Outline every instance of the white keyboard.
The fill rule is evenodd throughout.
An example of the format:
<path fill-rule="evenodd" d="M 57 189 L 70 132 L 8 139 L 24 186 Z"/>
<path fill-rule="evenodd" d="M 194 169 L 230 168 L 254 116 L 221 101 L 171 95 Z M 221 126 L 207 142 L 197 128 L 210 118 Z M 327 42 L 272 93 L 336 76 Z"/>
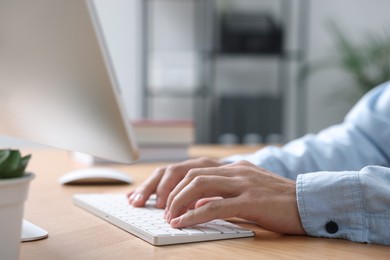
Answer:
<path fill-rule="evenodd" d="M 190 228 L 175 229 L 165 222 L 163 215 L 164 210 L 153 208 L 154 201 L 148 201 L 146 207 L 142 208 L 136 208 L 129 205 L 125 194 L 75 194 L 73 198 L 74 203 L 78 206 L 140 238 L 154 245 L 165 245 L 194 242 L 247 237 L 254 236 L 254 232 L 223 220 L 216 220 L 194 226 Z"/>

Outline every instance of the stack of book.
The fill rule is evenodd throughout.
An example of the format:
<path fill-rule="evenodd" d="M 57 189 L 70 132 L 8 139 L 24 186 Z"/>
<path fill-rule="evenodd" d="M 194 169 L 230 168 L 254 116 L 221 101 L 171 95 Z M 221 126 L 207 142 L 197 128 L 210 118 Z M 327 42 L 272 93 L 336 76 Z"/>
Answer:
<path fill-rule="evenodd" d="M 194 143 L 195 137 L 195 131 L 194 122 L 191 120 L 150 120 L 141 120 L 131 121 L 134 132 L 135 139 L 138 144 L 139 150 L 139 158 L 138 162 L 163 161 L 179 161 L 188 159 L 188 154 L 189 146 Z M 104 159 L 81 153 L 76 152 L 72 154 L 76 161 L 86 164 L 90 164 L 111 163 L 111 162 Z"/>
<path fill-rule="evenodd" d="M 190 145 L 194 143 L 195 133 L 194 135 L 195 130 L 193 121 L 189 120 L 138 120 L 132 122 L 133 127 L 140 152 L 140 161 L 174 161 L 183 160 L 188 158 L 188 149 Z"/>

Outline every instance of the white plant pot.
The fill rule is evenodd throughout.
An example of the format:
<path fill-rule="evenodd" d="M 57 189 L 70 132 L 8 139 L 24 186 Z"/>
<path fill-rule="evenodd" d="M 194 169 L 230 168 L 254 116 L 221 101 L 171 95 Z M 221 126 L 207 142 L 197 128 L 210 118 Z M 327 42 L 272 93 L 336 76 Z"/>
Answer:
<path fill-rule="evenodd" d="M 24 201 L 26 200 L 30 181 L 34 178 L 34 173 L 26 173 L 23 177 L 8 179 L 0 179 L 0 259 L 10 259 L 8 260 L 18 259 L 23 215 L 24 207 Z"/>

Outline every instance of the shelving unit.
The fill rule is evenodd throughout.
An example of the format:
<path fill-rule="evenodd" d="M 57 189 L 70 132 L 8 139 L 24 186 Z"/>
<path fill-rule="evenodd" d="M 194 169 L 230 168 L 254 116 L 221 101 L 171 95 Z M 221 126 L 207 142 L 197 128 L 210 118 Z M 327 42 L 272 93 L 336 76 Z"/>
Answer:
<path fill-rule="evenodd" d="M 221 52 L 219 40 L 220 31 L 219 20 L 221 13 L 217 0 L 186 0 L 193 3 L 193 13 L 190 18 L 194 20 L 193 36 L 197 63 L 196 79 L 197 85 L 190 91 L 184 91 L 175 87 L 151 91 L 150 84 L 150 43 L 153 39 L 150 32 L 150 23 L 152 18 L 150 12 L 150 5 L 157 1 L 164 2 L 177 1 L 179 0 L 141 0 L 143 32 L 142 36 L 143 56 L 143 81 L 144 101 L 143 114 L 145 118 L 153 117 L 152 113 L 155 100 L 163 98 L 190 100 L 192 104 L 186 104 L 192 111 L 192 117 L 196 123 L 196 143 L 214 143 L 219 142 L 219 138 L 222 134 L 232 132 L 237 135 L 241 141 L 246 131 L 259 133 L 264 136 L 275 134 L 283 137 L 284 127 L 283 129 L 287 88 L 290 78 L 289 66 L 291 62 L 299 64 L 304 61 L 305 55 L 304 51 L 307 26 L 304 22 L 307 17 L 307 5 L 309 0 L 279 0 L 280 24 L 284 31 L 284 37 L 290 32 L 288 26 L 292 19 L 292 5 L 294 1 L 298 7 L 299 14 L 294 15 L 299 18 L 298 25 L 298 31 L 300 38 L 299 48 L 289 51 L 284 43 L 282 51 L 269 54 L 265 53 L 231 53 Z M 221 81 L 219 76 L 221 63 L 230 61 L 234 62 L 247 60 L 251 65 L 272 60 L 275 65 L 275 86 L 273 95 L 261 94 L 261 87 L 256 88 L 257 94 L 241 92 L 239 96 L 227 95 L 221 91 Z M 235 117 L 239 119 L 226 124 L 221 121 L 234 117 L 231 112 L 225 113 L 227 103 L 231 103 L 230 108 L 235 113 L 241 110 L 246 116 L 239 114 Z M 266 102 L 273 102 L 280 103 L 271 111 L 266 111 L 262 113 L 252 111 L 268 110 L 266 106 L 261 107 Z M 227 130 L 229 124 L 237 126 Z M 177 109 L 183 109 L 183 105 L 178 105 Z M 261 126 L 266 120 L 267 127 Z M 266 114 L 271 115 L 267 120 Z M 275 120 L 271 125 L 271 119 Z M 247 127 L 252 129 L 243 129 Z"/>

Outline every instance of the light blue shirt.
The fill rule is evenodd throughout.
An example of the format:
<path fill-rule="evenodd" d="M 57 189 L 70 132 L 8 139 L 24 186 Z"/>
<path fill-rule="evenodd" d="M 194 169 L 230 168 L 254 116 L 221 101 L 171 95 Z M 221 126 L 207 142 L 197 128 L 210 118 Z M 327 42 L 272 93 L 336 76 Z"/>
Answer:
<path fill-rule="evenodd" d="M 358 242 L 376 243 L 390 245 L 390 81 L 377 87 L 365 95 L 348 114 L 342 124 L 330 127 L 315 135 L 308 135 L 287 144 L 283 148 L 273 147 L 268 147 L 249 155 L 238 155 L 226 158 L 225 161 L 232 162 L 240 160 L 247 160 L 257 165 L 268 169 L 282 176 L 296 180 L 297 201 L 302 224 L 308 235 L 321 237 L 342 238 Z"/>

